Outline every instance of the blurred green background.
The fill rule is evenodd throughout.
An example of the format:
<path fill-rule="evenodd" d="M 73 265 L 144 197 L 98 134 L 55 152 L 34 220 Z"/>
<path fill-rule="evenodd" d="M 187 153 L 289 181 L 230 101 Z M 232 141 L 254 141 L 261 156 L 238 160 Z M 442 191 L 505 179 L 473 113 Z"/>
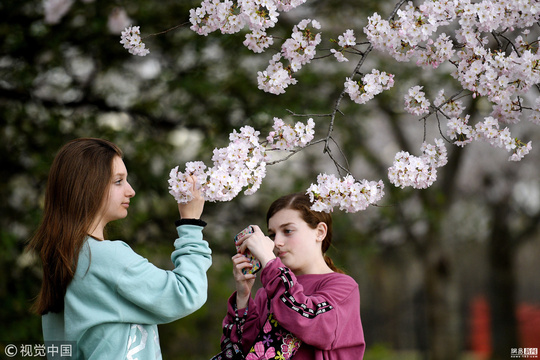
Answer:
<path fill-rule="evenodd" d="M 134 57 L 121 47 L 119 34 L 110 31 L 109 16 L 123 8 L 144 35 L 160 32 L 189 21 L 189 9 L 199 6 L 198 1 L 101 0 L 76 2 L 56 24 L 45 23 L 41 0 L 1 0 L 0 5 L 0 162 L 0 359 L 7 343 L 42 343 L 40 319 L 28 310 L 40 287 L 40 268 L 34 256 L 24 252 L 25 243 L 39 224 L 48 169 L 57 150 L 66 142 L 77 137 L 104 137 L 116 143 L 124 150 L 130 181 L 137 193 L 126 219 L 110 224 L 109 239 L 122 239 L 156 265 L 169 269 L 177 207 L 166 186 L 170 168 L 198 159 L 209 164 L 213 148 L 227 146 L 229 132 L 244 125 L 254 126 L 264 136 L 270 131 L 274 115 L 291 123 L 305 118 L 292 118 L 288 110 L 300 114 L 328 114 L 357 62 L 338 63 L 332 58 L 319 59 L 297 73 L 299 83 L 279 97 L 257 90 L 256 72 L 264 70 L 276 49 L 254 55 L 242 45 L 243 34 L 198 36 L 186 26 L 144 40 L 151 53 L 144 58 Z M 371 53 L 361 71 L 368 74 L 374 68 L 396 74 L 396 86 L 365 106 L 358 106 L 344 99 L 334 133 L 357 179 L 384 180 L 386 196 L 378 206 L 356 214 L 334 213 L 335 237 L 330 256 L 361 285 L 361 311 L 367 345 L 365 359 L 509 359 L 512 348 L 540 347 L 539 219 L 540 215 L 540 184 L 538 164 L 540 152 L 536 149 L 520 163 L 507 162 L 508 154 L 484 144 L 473 144 L 464 149 L 449 146 L 449 163 L 439 172 L 439 179 L 429 190 L 401 190 L 388 183 L 386 171 L 399 149 L 419 155 L 425 125 L 403 112 L 403 92 L 412 85 L 420 84 L 432 98 L 441 87 L 451 93 L 458 88 L 446 69 L 427 71 Z M 206 203 L 204 217 L 209 224 L 204 233 L 213 250 L 213 265 L 209 271 L 209 296 L 206 305 L 190 317 L 159 327 L 164 359 L 205 360 L 217 353 L 226 302 L 234 288 L 230 258 L 234 253 L 233 236 L 249 223 L 265 227 L 264 216 L 270 201 L 286 193 L 305 190 L 320 172 L 337 172 L 321 148 L 313 147 L 270 169 L 261 190 L 253 196 L 242 195 L 228 203 Z M 392 1 L 316 0 L 284 16 L 272 33 L 285 39 L 298 19 L 312 17 L 323 23 L 321 55 L 327 54 L 333 40 L 347 29 L 354 29 L 360 43 L 367 17 L 376 11 L 386 18 L 396 4 Z M 473 121 L 489 114 L 489 106 L 481 100 L 465 100 Z M 539 143 L 539 132 L 528 124 L 519 124 L 512 134 Z M 317 116 L 316 139 L 326 135 L 328 119 Z M 427 123 L 428 142 L 439 135 L 436 121 Z"/>

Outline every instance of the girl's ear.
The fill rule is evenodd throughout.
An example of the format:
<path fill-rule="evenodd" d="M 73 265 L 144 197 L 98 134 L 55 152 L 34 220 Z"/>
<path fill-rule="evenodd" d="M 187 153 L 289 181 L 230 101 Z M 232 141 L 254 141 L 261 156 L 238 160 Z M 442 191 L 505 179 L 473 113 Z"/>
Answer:
<path fill-rule="evenodd" d="M 322 242 L 325 238 L 327 233 L 328 228 L 326 223 L 322 222 L 319 222 L 316 228 L 317 234 L 317 241 L 318 241 Z"/>

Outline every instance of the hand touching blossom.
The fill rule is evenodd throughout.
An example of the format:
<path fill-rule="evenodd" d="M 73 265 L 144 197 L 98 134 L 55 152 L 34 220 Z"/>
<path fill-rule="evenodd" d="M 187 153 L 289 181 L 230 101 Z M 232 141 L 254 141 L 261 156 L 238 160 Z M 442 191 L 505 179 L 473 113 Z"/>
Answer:
<path fill-rule="evenodd" d="M 227 148 L 215 149 L 213 158 L 214 166 L 208 170 L 203 162 L 188 162 L 183 173 L 176 167 L 170 171 L 169 188 L 170 192 L 180 204 L 192 201 L 192 184 L 189 179 L 191 174 L 196 177 L 197 185 L 206 200 L 211 201 L 228 201 L 235 197 L 246 187 L 245 195 L 252 194 L 257 190 L 265 175 L 266 163 L 269 157 L 267 151 L 271 149 L 289 151 L 307 146 L 312 140 L 314 136 L 314 122 L 310 118 L 306 125 L 298 121 L 293 128 L 278 118 L 274 118 L 274 130 L 268 135 L 266 144 L 259 142 L 259 132 L 248 126 L 241 128 L 238 134 L 235 130 L 230 136 L 231 142 Z M 350 174 L 341 180 L 332 175 L 324 175 L 318 177 L 316 185 L 312 184 L 307 191 L 311 198 L 314 210 L 330 212 L 335 206 L 347 212 L 355 212 L 366 209 L 369 205 L 373 205 L 384 196 L 384 185 L 382 181 L 376 182 L 364 180 L 357 182 Z"/>
<path fill-rule="evenodd" d="M 307 124 L 299 122 L 293 128 L 278 118 L 274 118 L 274 131 L 269 134 L 266 143 L 261 142 L 259 138 L 260 133 L 250 126 L 241 127 L 239 134 L 235 131 L 230 134 L 230 144 L 225 148 L 215 149 L 212 159 L 214 166 L 207 168 L 203 162 L 188 162 L 184 172 L 178 171 L 178 167 L 173 168 L 170 173 L 169 186 L 170 193 L 174 196 L 178 203 L 190 202 L 192 198 L 191 185 L 188 181 L 190 175 L 196 175 L 198 185 L 205 199 L 209 201 L 229 201 L 235 197 L 245 188 L 245 195 L 252 194 L 258 190 L 266 173 L 266 164 L 269 159 L 268 150 L 277 149 L 289 151 L 307 146 L 312 140 L 314 136 L 314 123 L 312 119 L 308 119 Z"/>

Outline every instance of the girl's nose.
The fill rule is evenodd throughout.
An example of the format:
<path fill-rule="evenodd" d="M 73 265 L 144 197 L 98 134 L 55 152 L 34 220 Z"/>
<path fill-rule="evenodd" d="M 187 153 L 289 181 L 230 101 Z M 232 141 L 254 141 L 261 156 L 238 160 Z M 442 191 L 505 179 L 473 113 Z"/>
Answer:
<path fill-rule="evenodd" d="M 274 246 L 278 248 L 283 246 L 284 244 L 284 242 L 281 236 L 277 234 L 276 234 L 274 238 Z"/>
<path fill-rule="evenodd" d="M 136 193 L 135 192 L 133 188 L 130 184 L 128 184 L 129 188 L 127 191 L 127 196 L 131 198 L 132 197 L 134 197 Z"/>

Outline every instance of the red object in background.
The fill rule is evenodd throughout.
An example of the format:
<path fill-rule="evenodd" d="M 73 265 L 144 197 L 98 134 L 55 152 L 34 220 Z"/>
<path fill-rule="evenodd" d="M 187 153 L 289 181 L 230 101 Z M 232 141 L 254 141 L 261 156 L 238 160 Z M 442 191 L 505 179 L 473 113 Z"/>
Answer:
<path fill-rule="evenodd" d="M 527 304 L 521 304 L 518 308 L 517 316 L 519 325 L 520 335 L 521 347 L 530 348 L 540 348 L 540 307 Z"/>
<path fill-rule="evenodd" d="M 469 342 L 471 349 L 479 359 L 488 359 L 491 353 L 491 344 L 490 313 L 489 304 L 484 296 L 475 297 L 471 302 L 471 316 Z M 515 348 L 540 348 L 540 307 L 529 304 L 519 304 L 516 313 L 518 324 L 520 344 L 516 344 Z"/>
<path fill-rule="evenodd" d="M 472 300 L 471 305 L 471 320 L 469 341 L 471 349 L 480 359 L 487 359 L 491 353 L 491 341 L 489 305 L 485 297 L 481 296 Z"/>

